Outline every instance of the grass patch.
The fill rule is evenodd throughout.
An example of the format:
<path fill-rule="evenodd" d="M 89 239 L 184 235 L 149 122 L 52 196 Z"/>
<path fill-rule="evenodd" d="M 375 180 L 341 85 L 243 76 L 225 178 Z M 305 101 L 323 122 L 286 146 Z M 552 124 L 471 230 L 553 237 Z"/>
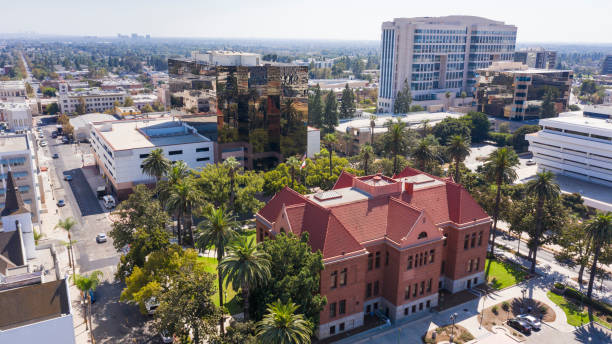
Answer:
<path fill-rule="evenodd" d="M 241 302 L 239 302 L 237 293 L 230 284 L 225 290 L 224 300 L 225 302 L 225 308 L 229 314 L 237 314 L 243 311 L 242 307 Z M 205 263 L 205 271 L 214 275 L 215 275 L 215 282 L 217 278 L 217 261 L 215 258 L 207 257 L 198 257 L 198 261 L 199 260 Z M 217 290 L 213 297 L 213 301 L 215 305 L 219 306 L 219 291 Z M 217 282 L 214 283 L 217 285 Z"/>
<path fill-rule="evenodd" d="M 527 277 L 527 272 L 514 264 L 508 262 L 489 259 L 486 259 L 486 264 L 485 269 L 487 280 L 493 289 L 502 289 L 514 285 L 523 281 Z"/>
<path fill-rule="evenodd" d="M 568 324 L 575 326 L 581 326 L 587 323 L 591 322 L 591 318 L 588 312 L 588 308 L 584 305 L 581 306 L 572 300 L 568 300 L 568 299 L 561 295 L 554 294 L 551 290 L 547 294 L 548 298 L 562 309 L 566 315 Z M 611 328 L 612 324 L 606 320 L 608 319 L 601 318 L 593 314 L 592 316 L 592 320 L 599 323 L 608 328 Z"/>

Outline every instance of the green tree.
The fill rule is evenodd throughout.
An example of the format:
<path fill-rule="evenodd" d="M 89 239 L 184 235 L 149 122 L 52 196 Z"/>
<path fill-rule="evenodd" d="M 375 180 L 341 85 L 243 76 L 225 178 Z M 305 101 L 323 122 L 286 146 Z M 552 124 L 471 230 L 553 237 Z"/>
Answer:
<path fill-rule="evenodd" d="M 185 240 L 182 235 L 181 228 L 182 223 L 186 231 L 185 235 L 189 234 L 189 240 L 188 245 L 193 245 L 194 235 L 193 237 L 192 220 L 192 212 L 193 210 L 203 198 L 199 189 L 195 187 L 194 181 L 191 178 L 187 177 L 186 178 L 179 180 L 170 190 L 169 196 L 166 205 L 166 209 L 176 214 L 177 214 L 177 232 L 179 244 L 183 244 Z"/>
<path fill-rule="evenodd" d="M 46 113 L 49 115 L 54 115 L 58 113 L 60 111 L 59 106 L 57 103 L 50 103 L 52 104 L 48 104 L 45 108 Z"/>
<path fill-rule="evenodd" d="M 228 209 L 232 210 L 234 209 L 235 195 L 235 189 L 236 175 L 241 167 L 241 163 L 234 157 L 228 157 L 222 164 L 228 169 L 229 173 L 230 185 L 228 205 Z"/>
<path fill-rule="evenodd" d="M 267 305 L 267 313 L 261 321 L 257 325 L 257 335 L 258 341 L 264 344 L 307 344 L 311 342 L 310 336 L 312 335 L 312 324 L 307 321 L 302 314 L 295 314 L 299 306 L 292 302 L 283 303 L 278 300 Z"/>
<path fill-rule="evenodd" d="M 76 222 L 71 216 L 63 220 L 60 219 L 54 228 L 60 228 L 66 231 L 68 238 L 67 246 L 68 250 L 69 264 L 71 268 L 72 266 L 73 271 L 73 275 L 76 275 L 75 259 L 74 258 L 73 243 L 74 243 L 71 237 L 71 233 L 72 229 L 76 226 Z"/>
<path fill-rule="evenodd" d="M 314 90 L 314 95 L 310 96 L 309 103 L 308 114 L 309 124 L 315 126 L 313 127 L 322 128 L 323 124 L 323 104 L 321 94 L 321 90 L 319 84 L 317 84 Z"/>
<path fill-rule="evenodd" d="M 355 112 L 356 108 L 355 101 L 355 96 L 352 90 L 347 83 L 342 93 L 340 108 L 340 118 L 348 118 L 352 117 Z"/>
<path fill-rule="evenodd" d="M 417 144 L 412 153 L 412 156 L 416 164 L 421 171 L 428 171 L 428 166 L 435 162 L 437 157 L 435 152 L 431 148 L 429 142 L 425 139 L 421 139 Z M 399 172 L 396 168 L 393 173 Z"/>
<path fill-rule="evenodd" d="M 86 104 L 84 97 L 79 97 L 78 100 L 77 104 L 75 107 L 75 111 L 78 115 L 82 115 L 86 113 L 87 109 Z"/>
<path fill-rule="evenodd" d="M 394 172 L 394 159 L 384 158 L 380 158 L 375 161 L 372 165 L 372 173 L 377 173 L 379 172 L 387 176 L 393 176 Z M 405 167 L 409 165 L 408 160 L 404 156 L 400 156 L 397 160 L 397 167 L 398 171 L 402 171 Z"/>
<path fill-rule="evenodd" d="M 433 135 L 439 140 L 440 144 L 444 145 L 448 145 L 450 138 L 455 135 L 459 135 L 465 138 L 469 141 L 471 141 L 471 131 L 469 127 L 464 120 L 459 119 L 455 118 L 447 117 L 440 122 L 435 125 L 432 130 Z"/>
<path fill-rule="evenodd" d="M 493 212 L 493 226 L 491 230 L 491 255 L 493 255 L 497 228 L 497 223 L 500 213 L 500 206 L 502 186 L 504 184 L 511 183 L 518 177 L 514 169 L 519 163 L 518 157 L 512 149 L 507 147 L 503 147 L 492 152 L 488 157 L 484 166 L 486 177 L 489 182 L 495 183 L 497 188 Z"/>
<path fill-rule="evenodd" d="M 466 105 L 465 104 L 465 98 L 467 97 L 467 93 L 464 91 L 463 90 L 460 94 L 462 101 L 462 106 Z"/>
<path fill-rule="evenodd" d="M 369 175 L 369 168 L 372 164 L 375 158 L 375 155 L 373 149 L 371 145 L 366 143 L 362 147 L 361 145 L 360 154 L 360 161 L 362 162 L 362 166 L 365 175 Z"/>
<path fill-rule="evenodd" d="M 377 116 L 375 115 L 371 115 L 370 118 L 371 139 L 370 144 L 370 145 L 373 146 L 374 146 L 374 128 L 375 130 Z"/>
<path fill-rule="evenodd" d="M 270 263 L 268 255 L 263 251 L 259 249 L 253 238 L 249 240 L 242 235 L 237 241 L 230 245 L 228 254 L 224 257 L 219 265 L 219 274 L 226 277 L 226 288 L 231 284 L 236 288 L 240 287 L 242 294 L 244 319 L 248 321 L 249 315 L 249 294 L 250 290 L 264 284 L 270 277 Z"/>
<path fill-rule="evenodd" d="M 29 98 L 34 96 L 34 90 L 30 84 L 31 83 L 26 82 L 25 85 L 26 92 Z"/>
<path fill-rule="evenodd" d="M 540 110 L 540 118 L 547 118 L 554 117 L 558 114 L 557 113 L 555 109 L 554 98 L 553 91 L 549 88 L 545 92 Z"/>
<path fill-rule="evenodd" d="M 393 114 L 404 114 L 410 112 L 410 105 L 412 102 L 412 97 L 410 92 L 410 88 L 408 84 L 407 79 L 405 79 L 403 85 L 402 90 L 398 91 L 393 105 Z"/>
<path fill-rule="evenodd" d="M 568 261 L 575 263 L 579 266 L 578 279 L 579 286 L 582 286 L 583 282 L 584 271 L 590 261 L 592 247 L 590 238 L 586 234 L 585 224 L 578 221 L 572 221 L 569 225 L 562 229 L 561 235 L 557 241 L 558 245 L 562 248 L 561 251 L 555 254 L 556 260 L 562 263 Z"/>
<path fill-rule="evenodd" d="M 324 111 L 322 121 L 322 125 L 324 132 L 329 133 L 333 133 L 335 129 L 339 122 L 338 119 L 338 107 L 336 97 L 332 89 L 327 95 L 326 98 Z"/>
<path fill-rule="evenodd" d="M 554 181 L 554 174 L 549 171 L 543 171 L 545 172 L 538 173 L 536 179 L 529 182 L 527 186 L 527 192 L 537 200 L 536 205 L 536 221 L 535 236 L 532 238 L 533 242 L 533 258 L 530 270 L 532 274 L 535 273 L 537 251 L 540 245 L 540 237 L 543 233 L 542 227 L 544 206 L 545 202 L 559 197 L 560 189 L 558 185 Z"/>
<path fill-rule="evenodd" d="M 134 102 L 132 98 L 128 96 L 128 97 L 125 98 L 123 105 L 125 107 L 129 107 L 134 105 Z"/>
<path fill-rule="evenodd" d="M 86 302 L 86 308 L 84 313 L 87 319 L 85 321 L 89 323 L 91 342 L 95 344 L 95 341 L 93 333 L 92 317 L 91 302 L 92 304 L 91 297 L 88 291 L 95 291 L 100 282 L 100 280 L 103 275 L 101 271 L 96 270 L 87 275 L 81 275 L 73 274 L 72 278 L 76 286 L 81 292 L 85 296 Z"/>
<path fill-rule="evenodd" d="M 475 143 L 484 141 L 488 138 L 488 134 L 491 128 L 491 124 L 487 115 L 483 113 L 471 111 L 466 115 L 460 118 L 462 119 L 470 129 L 471 141 Z"/>
<path fill-rule="evenodd" d="M 451 92 L 447 91 L 446 93 L 445 91 L 446 105 L 447 111 L 450 108 L 450 104 Z"/>
<path fill-rule="evenodd" d="M 455 162 L 455 171 L 454 175 L 456 183 L 460 183 L 460 163 L 464 161 L 466 157 L 470 154 L 471 150 L 469 145 L 467 141 L 463 137 L 459 135 L 453 135 L 450 139 L 449 144 L 446 148 L 448 156 Z"/>
<path fill-rule="evenodd" d="M 51 87 L 43 87 L 42 90 L 42 94 L 47 97 L 55 97 L 57 91 L 55 88 Z"/>
<path fill-rule="evenodd" d="M 336 135 L 333 133 L 329 133 L 324 136 L 323 141 L 324 145 L 327 147 L 329 154 L 329 174 L 331 175 L 333 174 L 332 157 L 333 149 L 334 147 L 338 142 Z"/>
<path fill-rule="evenodd" d="M 154 111 L 152 106 L 148 104 L 147 104 L 141 108 L 141 112 L 144 113 L 150 113 Z"/>
<path fill-rule="evenodd" d="M 263 176 L 264 182 L 263 193 L 267 196 L 271 197 L 285 187 L 291 187 L 293 190 L 305 195 L 309 191 L 298 179 L 297 184 L 295 174 L 302 175 L 300 167 L 300 161 L 298 160 L 297 167 L 292 167 L 288 162 L 279 164 L 272 170 L 265 172 Z"/>
<path fill-rule="evenodd" d="M 612 213 L 608 212 L 606 213 L 599 213 L 587 224 L 586 229 L 588 236 L 592 242 L 593 250 L 593 255 L 588 287 L 587 296 L 590 300 L 592 293 L 595 276 L 597 272 L 597 265 L 601 252 L 602 248 L 606 247 L 612 244 Z"/>
<path fill-rule="evenodd" d="M 407 124 L 399 119 L 394 122 L 390 120 L 386 123 L 388 129 L 383 138 L 384 151 L 387 152 L 387 156 L 393 157 L 393 173 L 399 172 L 399 167 L 398 160 L 400 155 L 403 156 L 407 154 L 411 145 L 409 133 L 407 131 Z"/>
<path fill-rule="evenodd" d="M 156 178 L 156 185 L 161 179 L 161 178 L 167 174 L 171 166 L 171 162 L 163 155 L 163 150 L 160 148 L 156 148 L 150 152 L 148 157 L 143 160 L 142 167 L 142 172 L 146 175 Z"/>
<path fill-rule="evenodd" d="M 313 252 L 308 242 L 308 233 L 304 232 L 300 238 L 290 234 L 286 235 L 282 233 L 277 235 L 274 240 L 266 240 L 260 244 L 262 250 L 269 255 L 271 277 L 266 283 L 251 291 L 251 307 L 253 318 L 260 321 L 266 312 L 266 305 L 280 299 L 281 302 L 294 302 L 299 306 L 301 311 L 314 328 L 319 324 L 319 315 L 326 303 L 326 298 L 320 295 L 320 275 L 323 268 L 322 256 L 320 252 Z"/>
<path fill-rule="evenodd" d="M 538 132 L 541 129 L 539 125 L 524 125 L 513 132 L 512 137 L 512 143 L 514 150 L 518 152 L 522 152 L 526 151 L 529 144 L 525 137 L 526 134 Z"/>
<path fill-rule="evenodd" d="M 234 219 L 231 212 L 227 212 L 222 208 L 213 208 L 204 213 L 204 221 L 200 222 L 197 229 L 198 235 L 196 245 L 202 250 L 206 250 L 213 247 L 216 252 L 217 262 L 220 263 L 225 254 L 225 247 L 237 237 L 237 229 L 239 225 Z M 219 301 L 219 305 L 224 305 L 223 298 L 223 275 L 219 270 L 218 277 Z M 221 329 L 221 333 L 224 333 L 223 313 L 219 323 Z"/>
<path fill-rule="evenodd" d="M 286 165 L 287 164 L 290 170 L 291 178 L 291 188 L 293 189 L 295 185 L 295 175 L 296 169 L 299 169 L 301 163 L 299 159 L 294 156 L 290 156 L 286 161 Z"/>

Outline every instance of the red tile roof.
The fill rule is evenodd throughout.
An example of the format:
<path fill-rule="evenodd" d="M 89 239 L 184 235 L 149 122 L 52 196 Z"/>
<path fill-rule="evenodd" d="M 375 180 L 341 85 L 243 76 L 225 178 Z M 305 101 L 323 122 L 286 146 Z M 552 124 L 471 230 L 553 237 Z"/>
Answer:
<path fill-rule="evenodd" d="M 355 176 L 343 170 L 338 178 L 338 179 L 332 189 L 332 190 L 344 188 L 349 187 L 351 187 L 353 183 L 353 179 Z"/>

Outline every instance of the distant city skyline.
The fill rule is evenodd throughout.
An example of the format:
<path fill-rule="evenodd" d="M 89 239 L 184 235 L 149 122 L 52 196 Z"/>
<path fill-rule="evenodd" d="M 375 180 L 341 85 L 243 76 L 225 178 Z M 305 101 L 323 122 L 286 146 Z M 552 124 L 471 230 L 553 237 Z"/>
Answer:
<path fill-rule="evenodd" d="M 2 5 L 3 14 L 0 23 L 0 40 L 3 34 L 34 32 L 40 34 L 80 36 L 115 36 L 119 33 L 126 35 L 133 33 L 155 37 L 214 38 L 306 39 L 359 40 L 380 40 L 382 21 L 390 21 L 398 17 L 461 15 L 475 15 L 518 26 L 517 42 L 584 43 L 611 43 L 612 22 L 608 17 L 612 11 L 612 0 L 586 0 L 578 2 L 567 0 L 515 0 L 502 3 L 489 0 L 454 1 L 450 0 L 426 1 L 406 1 L 394 0 L 375 2 L 362 0 L 344 1 L 332 1 L 312 0 L 308 2 L 293 2 L 273 0 L 248 1 L 240 0 L 213 1 L 203 0 L 181 0 L 175 1 L 143 0 L 93 2 L 70 0 L 61 0 L 54 2 L 34 0 L 27 2 L 8 2 Z"/>

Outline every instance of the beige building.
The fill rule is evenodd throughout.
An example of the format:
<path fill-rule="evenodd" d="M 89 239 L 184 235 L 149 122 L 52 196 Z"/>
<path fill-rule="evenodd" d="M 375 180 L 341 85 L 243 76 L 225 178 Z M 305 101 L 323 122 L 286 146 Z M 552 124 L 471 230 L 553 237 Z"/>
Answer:
<path fill-rule="evenodd" d="M 0 81 L 0 98 L 19 97 L 25 97 L 27 96 L 26 92 L 25 83 L 20 80 L 16 81 Z"/>

